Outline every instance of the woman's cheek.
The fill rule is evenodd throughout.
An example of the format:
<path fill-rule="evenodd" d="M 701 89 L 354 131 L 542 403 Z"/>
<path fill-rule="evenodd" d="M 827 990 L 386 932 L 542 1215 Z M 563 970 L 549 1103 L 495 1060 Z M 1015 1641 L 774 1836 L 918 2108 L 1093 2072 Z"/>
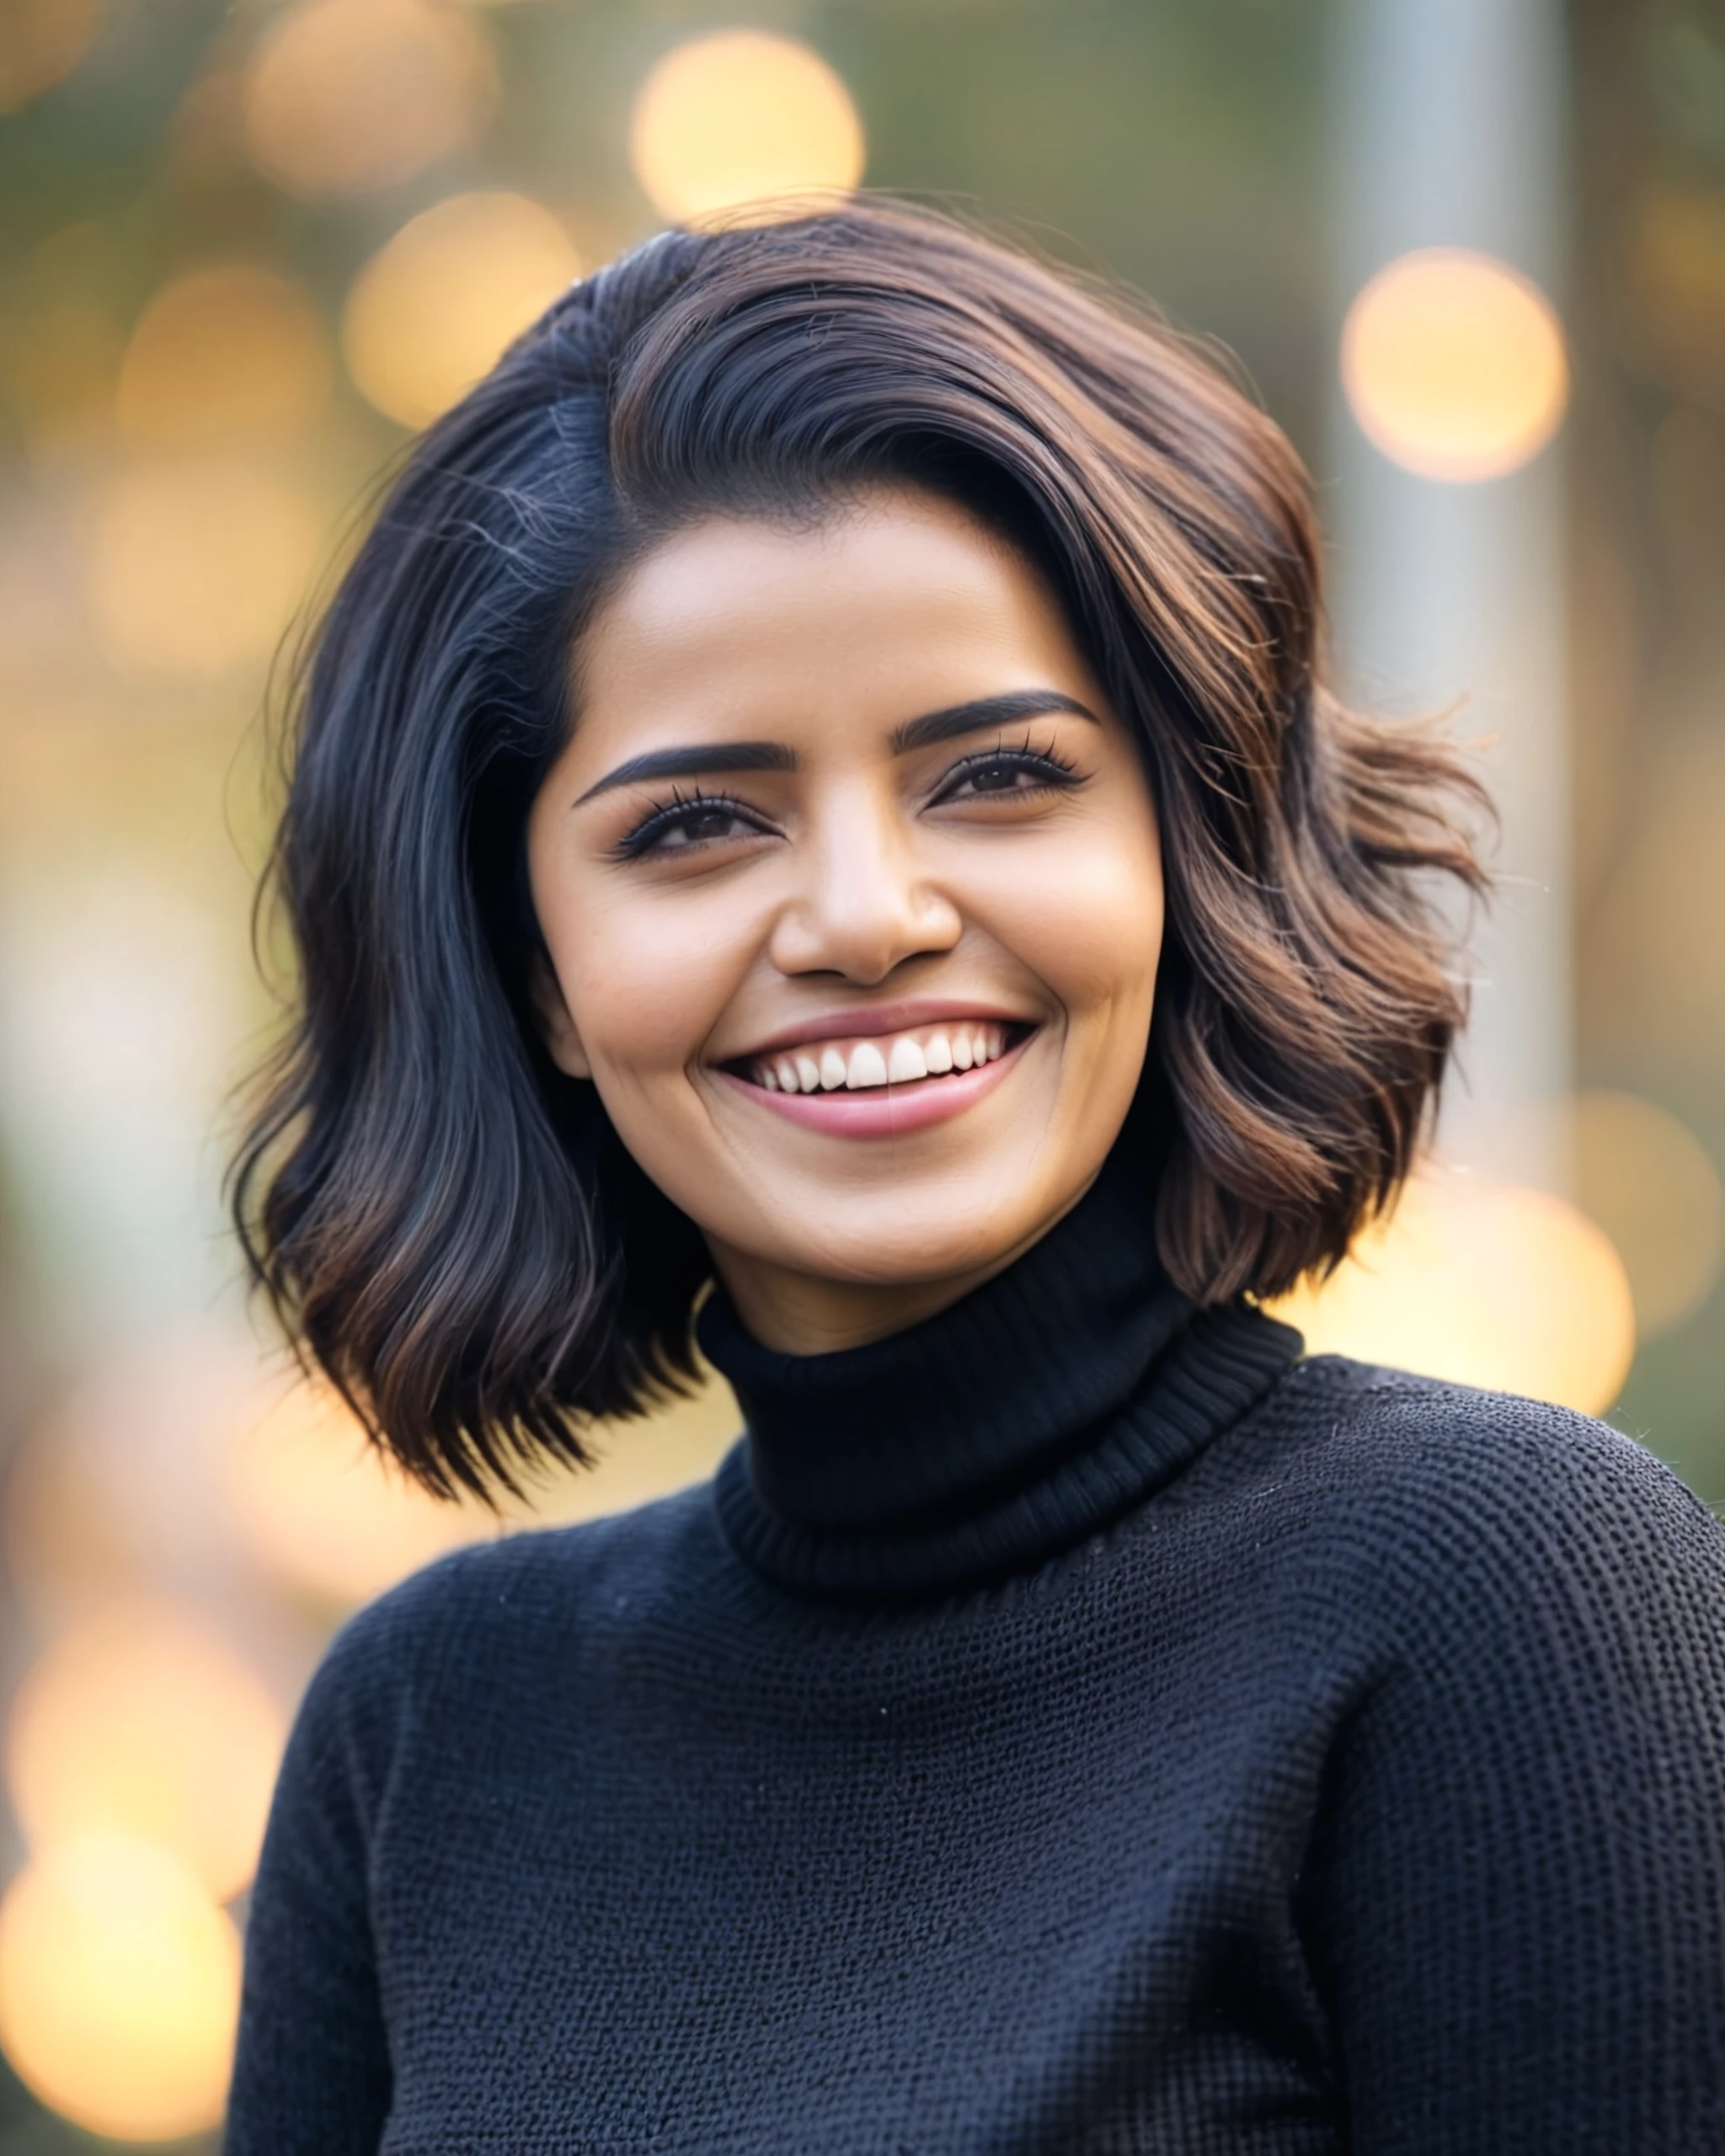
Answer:
<path fill-rule="evenodd" d="M 1100 845 L 1071 849 L 1049 873 L 1001 878 L 991 892 L 982 926 L 1049 990 L 1073 1021 L 1081 1022 L 1087 1011 L 1151 994 L 1162 940 L 1164 895 L 1155 857 L 1141 848 Z"/>
<path fill-rule="evenodd" d="M 590 1054 L 619 1073 L 643 1081 L 681 1070 L 697 1060 L 729 1000 L 738 968 L 734 946 L 715 921 L 691 904 L 687 907 L 620 910 L 597 919 L 566 987 L 578 1027 Z"/>

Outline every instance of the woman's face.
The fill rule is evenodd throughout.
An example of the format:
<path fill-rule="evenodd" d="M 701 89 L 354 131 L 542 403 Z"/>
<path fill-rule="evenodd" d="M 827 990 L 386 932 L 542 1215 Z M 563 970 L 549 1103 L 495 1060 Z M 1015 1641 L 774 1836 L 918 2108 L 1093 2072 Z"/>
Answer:
<path fill-rule="evenodd" d="M 927 1316 L 1012 1261 L 1084 1194 L 1123 1124 L 1145 1058 L 1163 920 L 1157 827 L 1140 758 L 1034 569 L 960 510 L 922 494 L 883 491 L 812 527 L 725 517 L 682 531 L 634 568 L 582 639 L 578 723 L 532 808 L 528 834 L 531 890 L 554 972 L 540 987 L 546 1039 L 561 1069 L 593 1082 L 622 1142 L 650 1178 L 701 1228 L 745 1323 L 766 1343 L 799 1353 L 859 1343 Z"/>

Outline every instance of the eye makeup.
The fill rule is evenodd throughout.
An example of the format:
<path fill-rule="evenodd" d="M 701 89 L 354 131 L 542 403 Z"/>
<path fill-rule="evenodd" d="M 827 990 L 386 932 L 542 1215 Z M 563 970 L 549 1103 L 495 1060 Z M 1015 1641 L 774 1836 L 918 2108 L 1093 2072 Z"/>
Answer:
<path fill-rule="evenodd" d="M 644 817 L 618 841 L 611 851 L 620 861 L 638 861 L 653 853 L 686 852 L 735 840 L 749 832 L 768 835 L 772 826 L 760 812 L 734 795 L 697 787 L 688 792 L 674 787 L 670 800 L 654 803 Z M 1083 775 L 1051 744 L 1034 748 L 1028 739 L 1013 747 L 1002 743 L 959 759 L 942 776 L 926 805 L 932 808 L 970 800 L 1028 800 L 1049 792 L 1071 790 L 1086 782 Z"/>
<path fill-rule="evenodd" d="M 732 795 L 707 792 L 698 788 L 686 794 L 674 789 L 670 801 L 655 804 L 611 849 L 617 859 L 636 861 L 654 851 L 688 852 L 740 835 L 734 831 L 718 829 L 702 830 L 702 825 L 742 825 L 754 834 L 766 834 L 769 827 L 760 814 Z M 668 842 L 681 833 L 682 841 L 674 846 Z"/>
<path fill-rule="evenodd" d="M 958 799 L 1028 798 L 1048 792 L 1070 790 L 1085 782 L 1073 763 L 1058 754 L 1052 745 L 1034 749 L 1028 740 L 1013 748 L 1003 743 L 989 750 L 975 752 L 959 760 L 942 779 L 928 805 L 936 807 Z M 1004 778 L 1005 784 L 989 782 Z"/>

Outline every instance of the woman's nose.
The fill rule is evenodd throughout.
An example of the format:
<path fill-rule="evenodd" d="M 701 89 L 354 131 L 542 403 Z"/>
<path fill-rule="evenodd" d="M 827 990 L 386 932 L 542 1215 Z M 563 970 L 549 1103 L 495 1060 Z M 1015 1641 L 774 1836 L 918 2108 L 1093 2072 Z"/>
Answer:
<path fill-rule="evenodd" d="M 830 972 L 861 985 L 877 985 L 908 958 L 952 949 L 963 929 L 958 905 L 929 877 L 897 805 L 852 798 L 830 805 L 797 844 L 793 863 L 794 887 L 775 925 L 770 956 L 785 974 Z"/>

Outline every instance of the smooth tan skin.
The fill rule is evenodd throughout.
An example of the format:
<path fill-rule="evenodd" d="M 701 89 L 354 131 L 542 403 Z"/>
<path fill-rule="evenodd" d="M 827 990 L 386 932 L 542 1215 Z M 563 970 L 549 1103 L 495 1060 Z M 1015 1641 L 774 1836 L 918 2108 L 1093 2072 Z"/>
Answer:
<path fill-rule="evenodd" d="M 931 497 L 875 494 L 814 527 L 714 519 L 675 535 L 629 575 L 583 638 L 574 736 L 535 800 L 527 832 L 532 896 L 553 962 L 539 993 L 547 1044 L 563 1070 L 593 1082 L 622 1141 L 649 1176 L 700 1227 L 745 1325 L 766 1345 L 802 1354 L 867 1343 L 932 1315 L 1012 1262 L 1084 1194 L 1120 1129 L 1143 1068 L 1162 931 L 1162 884 L 1156 818 L 1139 756 L 1035 571 L 964 513 Z M 870 1011 L 906 997 L 987 1005 L 1036 1028 L 991 1091 L 933 1127 L 868 1139 L 798 1127 L 719 1068 L 794 1025 L 849 1012 L 866 1034 Z M 893 734 L 908 721 L 998 693 L 1058 691 L 1096 715 L 1055 712 L 895 754 Z M 795 770 L 734 771 L 590 789 L 647 752 L 740 742 L 777 744 Z M 712 799 L 638 859 L 618 851 L 646 815 L 697 790 Z M 1052 751 L 1077 782 L 1051 791 L 1012 760 Z"/>

